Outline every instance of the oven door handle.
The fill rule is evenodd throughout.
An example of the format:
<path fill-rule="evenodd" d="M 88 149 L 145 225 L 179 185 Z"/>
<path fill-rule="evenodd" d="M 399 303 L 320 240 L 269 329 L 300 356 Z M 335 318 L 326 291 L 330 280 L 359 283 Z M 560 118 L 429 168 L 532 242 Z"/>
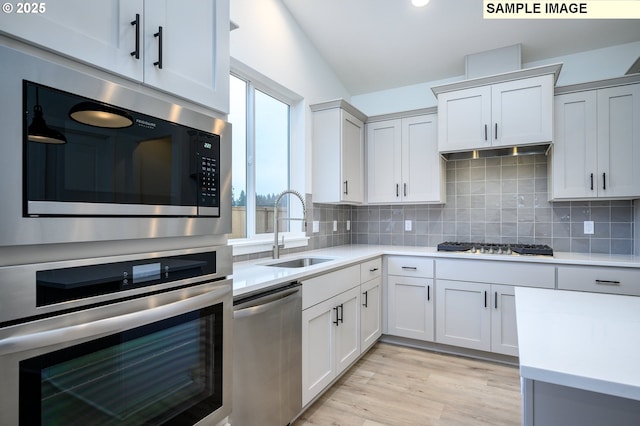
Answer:
<path fill-rule="evenodd" d="M 0 340 L 0 356 L 67 343 L 89 338 L 94 339 L 118 332 L 131 329 L 185 313 L 190 312 L 210 306 L 232 292 L 231 286 L 225 286 L 199 295 L 157 307 L 98 320 L 82 324 L 58 328 L 50 330 L 10 337 Z"/>

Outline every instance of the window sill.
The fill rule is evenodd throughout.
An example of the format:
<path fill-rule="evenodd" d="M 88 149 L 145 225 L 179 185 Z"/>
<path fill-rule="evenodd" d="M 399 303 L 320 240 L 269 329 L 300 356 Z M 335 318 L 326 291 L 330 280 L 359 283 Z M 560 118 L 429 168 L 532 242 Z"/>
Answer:
<path fill-rule="evenodd" d="M 272 251 L 273 249 L 273 235 L 269 238 L 243 239 L 228 240 L 228 244 L 233 247 L 233 256 L 245 255 L 263 252 Z M 280 233 L 280 240 L 281 242 L 284 235 L 284 248 L 288 249 L 308 246 L 309 237 L 303 234 Z"/>

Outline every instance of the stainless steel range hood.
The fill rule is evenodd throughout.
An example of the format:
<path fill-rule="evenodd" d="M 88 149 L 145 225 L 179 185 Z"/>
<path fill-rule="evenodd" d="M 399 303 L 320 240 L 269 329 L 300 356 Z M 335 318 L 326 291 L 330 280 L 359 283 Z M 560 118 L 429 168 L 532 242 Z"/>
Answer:
<path fill-rule="evenodd" d="M 512 156 L 520 156 L 542 154 L 546 154 L 550 146 L 550 143 L 536 145 L 515 147 L 505 147 L 465 151 L 463 152 L 439 153 L 446 161 L 477 159 L 486 158 Z"/>

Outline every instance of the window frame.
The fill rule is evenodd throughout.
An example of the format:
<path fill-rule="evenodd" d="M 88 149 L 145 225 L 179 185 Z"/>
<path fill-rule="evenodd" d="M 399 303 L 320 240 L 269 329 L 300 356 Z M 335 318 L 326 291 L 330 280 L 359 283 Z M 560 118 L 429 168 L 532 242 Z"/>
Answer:
<path fill-rule="evenodd" d="M 303 134 L 296 123 L 305 122 L 299 119 L 304 113 L 303 98 L 286 88 L 232 58 L 230 75 L 247 82 L 246 151 L 246 212 L 246 238 L 240 238 L 228 239 L 228 243 L 233 247 L 233 255 L 242 255 L 263 252 L 272 250 L 274 241 L 274 232 L 257 234 L 255 230 L 256 205 L 255 190 L 255 163 L 250 160 L 255 155 L 255 131 L 253 127 L 255 123 L 255 89 L 288 105 L 289 109 L 288 125 L 289 129 L 288 170 L 289 188 L 282 189 L 304 188 L 304 179 L 300 179 L 292 169 L 292 165 L 301 158 L 304 162 L 304 150 L 296 150 L 297 135 Z M 307 246 L 309 238 L 296 220 L 292 223 L 293 231 L 279 232 L 280 239 L 284 238 L 285 248 L 290 248 Z M 302 207 L 294 196 L 289 202 L 290 210 L 290 217 L 302 217 Z M 299 191 L 304 195 L 305 191 Z"/>

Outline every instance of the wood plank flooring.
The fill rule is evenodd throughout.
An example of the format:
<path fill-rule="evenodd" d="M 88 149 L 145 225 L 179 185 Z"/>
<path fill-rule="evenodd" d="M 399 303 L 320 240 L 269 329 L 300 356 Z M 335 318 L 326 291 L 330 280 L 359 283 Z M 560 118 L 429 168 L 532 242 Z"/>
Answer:
<path fill-rule="evenodd" d="M 319 425 L 360 425 L 364 426 L 435 425 L 440 426 L 465 425 L 521 425 L 521 401 L 519 371 L 517 367 L 381 343 L 377 344 L 362 358 L 330 389 L 294 422 L 292 426 Z"/>

